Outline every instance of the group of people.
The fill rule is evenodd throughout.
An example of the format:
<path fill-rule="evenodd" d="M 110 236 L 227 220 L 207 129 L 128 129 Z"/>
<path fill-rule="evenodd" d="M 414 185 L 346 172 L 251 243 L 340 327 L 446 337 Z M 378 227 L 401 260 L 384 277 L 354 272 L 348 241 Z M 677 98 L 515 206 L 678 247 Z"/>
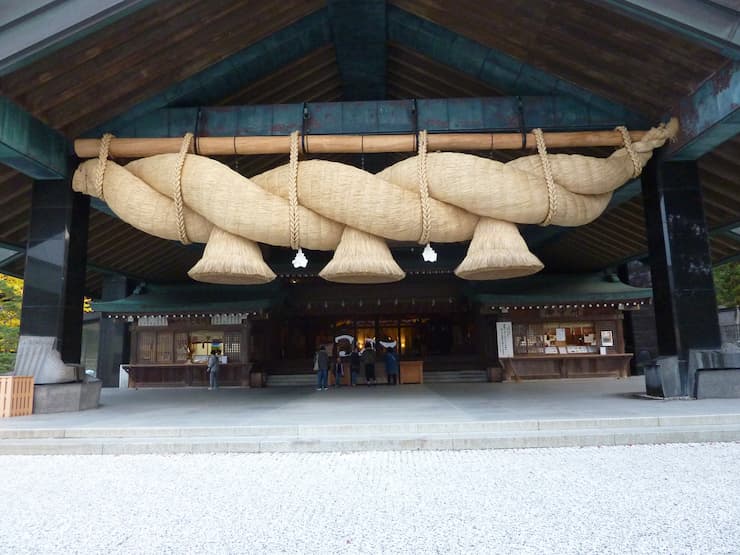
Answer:
<path fill-rule="evenodd" d="M 375 369 L 377 354 L 371 342 L 366 342 L 362 352 L 355 344 L 349 356 L 343 356 L 341 352 L 336 355 L 333 360 L 323 345 L 319 348 L 314 361 L 314 368 L 317 373 L 317 390 L 328 390 L 328 379 L 330 366 L 334 374 L 334 386 L 339 388 L 344 372 L 345 363 L 348 363 L 350 372 L 350 384 L 353 388 L 357 383 L 361 369 L 364 369 L 365 382 L 368 386 L 377 385 Z M 385 351 L 384 359 L 388 385 L 395 385 L 399 384 L 399 373 L 400 367 L 398 355 L 393 348 L 389 347 Z"/>
<path fill-rule="evenodd" d="M 371 341 L 366 343 L 364 348 L 361 352 L 355 344 L 349 356 L 344 356 L 343 352 L 338 353 L 333 361 L 323 344 L 317 352 L 314 361 L 314 369 L 317 373 L 317 390 L 327 390 L 329 370 L 333 363 L 333 370 L 335 387 L 339 387 L 343 376 L 345 363 L 349 364 L 351 386 L 356 387 L 360 372 L 364 367 L 365 382 L 368 386 L 377 385 L 375 367 L 377 354 Z M 385 351 L 384 359 L 388 385 L 398 385 L 400 367 L 398 355 L 392 346 Z M 220 360 L 217 351 L 212 350 L 207 362 L 207 372 L 209 376 L 209 390 L 214 390 L 218 388 L 218 374 L 220 366 Z"/>

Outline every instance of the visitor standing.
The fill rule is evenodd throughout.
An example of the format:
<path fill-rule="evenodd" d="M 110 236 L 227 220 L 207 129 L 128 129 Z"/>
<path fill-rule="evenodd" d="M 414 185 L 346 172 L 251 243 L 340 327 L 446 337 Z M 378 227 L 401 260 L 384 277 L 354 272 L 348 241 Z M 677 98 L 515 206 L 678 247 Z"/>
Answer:
<path fill-rule="evenodd" d="M 393 347 L 389 347 L 386 351 L 385 358 L 385 362 L 387 381 L 389 385 L 398 385 L 399 371 L 399 363 L 398 356 Z"/>
<path fill-rule="evenodd" d="M 358 347 L 355 345 L 352 350 L 350 357 L 350 370 L 351 386 L 356 386 L 361 364 L 361 359 Z"/>
<path fill-rule="evenodd" d="M 342 378 L 344 374 L 342 355 L 341 351 L 336 357 L 336 361 L 334 367 L 334 379 L 335 383 L 334 384 L 336 388 L 340 387 Z"/>
<path fill-rule="evenodd" d="M 372 344 L 370 341 L 365 343 L 365 347 L 362 352 L 361 357 L 362 364 L 364 365 L 366 382 L 368 386 L 376 383 L 375 370 L 376 354 Z"/>
<path fill-rule="evenodd" d="M 211 350 L 211 353 L 208 358 L 207 365 L 207 371 L 209 375 L 209 390 L 214 390 L 218 388 L 218 373 L 220 366 L 220 361 L 216 350 Z"/>
<path fill-rule="evenodd" d="M 329 356 L 324 345 L 322 345 L 316 354 L 317 380 L 317 391 L 322 390 L 327 390 L 328 382 Z"/>

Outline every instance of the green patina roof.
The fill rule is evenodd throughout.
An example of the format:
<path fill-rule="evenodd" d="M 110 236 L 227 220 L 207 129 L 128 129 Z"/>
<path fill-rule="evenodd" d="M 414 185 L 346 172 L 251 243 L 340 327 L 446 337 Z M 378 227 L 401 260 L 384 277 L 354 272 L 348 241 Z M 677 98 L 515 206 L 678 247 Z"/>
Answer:
<path fill-rule="evenodd" d="M 594 274 L 539 274 L 534 276 L 505 280 L 470 283 L 465 287 L 465 294 L 473 300 L 489 305 L 506 306 L 587 302 L 621 302 L 648 299 L 652 297 L 652 289 L 634 287 L 623 283 L 614 275 Z M 286 292 L 277 283 L 258 286 L 225 286 L 201 284 L 175 285 L 147 285 L 139 292 L 118 300 L 93 302 L 93 309 L 97 312 L 117 314 L 150 314 L 194 312 L 212 313 L 254 311 L 271 308 L 283 302 Z"/>
<path fill-rule="evenodd" d="M 652 298 L 652 289 L 635 287 L 623 283 L 615 275 L 593 274 L 540 274 L 523 278 L 487 282 L 470 285 L 469 296 L 473 299 L 484 304 L 495 305 L 521 305 L 590 302 L 619 302 L 648 299 Z"/>
<path fill-rule="evenodd" d="M 112 301 L 99 301 L 91 303 L 95 312 L 121 314 L 202 312 L 204 313 L 254 311 L 270 308 L 283 300 L 284 294 L 276 284 L 256 286 L 225 286 L 201 284 L 190 284 L 186 285 L 147 285 L 139 292 L 124 298 Z"/>

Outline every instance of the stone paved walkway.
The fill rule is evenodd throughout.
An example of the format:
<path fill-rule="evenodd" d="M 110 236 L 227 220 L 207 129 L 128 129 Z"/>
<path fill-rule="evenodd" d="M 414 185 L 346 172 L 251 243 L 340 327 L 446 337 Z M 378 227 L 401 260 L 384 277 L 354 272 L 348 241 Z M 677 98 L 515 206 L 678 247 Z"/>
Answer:
<path fill-rule="evenodd" d="M 301 425 L 451 422 L 471 422 L 482 421 L 700 415 L 740 413 L 740 401 L 732 399 L 679 400 L 666 401 L 641 398 L 645 391 L 644 378 L 635 377 L 627 379 L 592 379 L 505 383 L 440 384 L 343 388 L 321 392 L 308 388 L 222 389 L 215 391 L 204 389 L 149 389 L 133 390 L 103 389 L 100 409 L 83 412 L 0 419 L 0 429 L 25 428 L 204 426 Z"/>

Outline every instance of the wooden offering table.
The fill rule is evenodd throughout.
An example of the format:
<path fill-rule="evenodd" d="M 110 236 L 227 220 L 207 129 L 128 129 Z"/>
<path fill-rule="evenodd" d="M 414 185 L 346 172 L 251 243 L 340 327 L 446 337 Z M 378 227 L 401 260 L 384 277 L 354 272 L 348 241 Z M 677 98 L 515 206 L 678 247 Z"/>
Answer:
<path fill-rule="evenodd" d="M 620 378 L 629 376 L 631 353 L 616 353 L 612 354 L 545 355 L 534 355 L 516 356 L 509 358 L 500 358 L 500 362 L 503 367 L 504 380 L 509 380 L 513 377 L 524 379 L 602 377 L 615 377 Z"/>
<path fill-rule="evenodd" d="M 420 360 L 416 361 L 400 361 L 400 384 L 423 384 L 423 361 Z"/>
<path fill-rule="evenodd" d="M 209 382 L 205 364 L 192 363 L 194 364 L 134 364 L 128 365 L 129 381 L 129 387 L 160 387 L 164 386 L 173 387 L 207 387 Z M 232 386 L 249 387 L 249 374 L 250 364 L 238 363 L 220 364 L 218 375 L 218 386 Z"/>

